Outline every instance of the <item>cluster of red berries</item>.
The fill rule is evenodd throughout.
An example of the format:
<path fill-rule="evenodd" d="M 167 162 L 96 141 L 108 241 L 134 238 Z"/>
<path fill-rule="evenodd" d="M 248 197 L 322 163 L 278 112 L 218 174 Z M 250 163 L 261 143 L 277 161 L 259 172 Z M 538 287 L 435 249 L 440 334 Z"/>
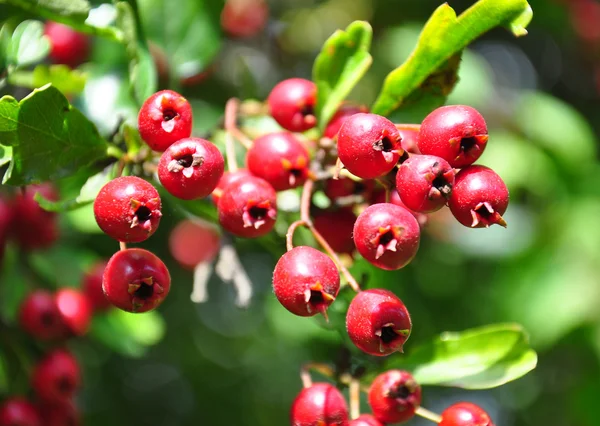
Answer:
<path fill-rule="evenodd" d="M 368 401 L 371 408 L 372 414 L 363 414 L 349 421 L 348 405 L 342 393 L 334 386 L 325 382 L 313 384 L 303 389 L 297 396 L 293 402 L 290 415 L 292 426 L 315 426 L 319 425 L 344 426 L 382 426 L 406 422 L 413 417 L 421 405 L 421 387 L 409 372 L 401 370 L 389 370 L 376 377 L 370 386 L 368 392 Z M 430 419 L 440 426 L 493 426 L 492 421 L 487 413 L 477 405 L 466 402 L 461 402 L 450 406 L 444 410 L 440 416 L 433 414 Z"/>

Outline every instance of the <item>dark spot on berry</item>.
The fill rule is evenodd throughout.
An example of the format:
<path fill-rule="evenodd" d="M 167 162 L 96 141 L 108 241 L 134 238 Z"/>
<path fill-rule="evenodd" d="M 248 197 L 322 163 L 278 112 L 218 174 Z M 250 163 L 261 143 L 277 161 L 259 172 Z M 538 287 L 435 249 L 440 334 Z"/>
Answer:
<path fill-rule="evenodd" d="M 143 300 L 148 299 L 152 297 L 154 292 L 153 290 L 153 286 L 142 283 L 142 284 L 133 294 L 134 297 Z"/>
<path fill-rule="evenodd" d="M 481 205 L 481 206 L 475 209 L 475 211 L 482 219 L 487 220 L 491 219 L 493 212 L 490 212 L 486 206 L 485 205 Z"/>
<path fill-rule="evenodd" d="M 185 168 L 189 167 L 191 166 L 193 162 L 193 158 L 192 155 L 186 155 L 178 159 L 177 160 L 178 164 Z"/>
<path fill-rule="evenodd" d="M 68 377 L 62 376 L 64 377 L 59 378 L 57 382 L 57 388 L 60 393 L 65 395 L 69 395 L 73 393 L 75 387 L 70 378 Z"/>
<path fill-rule="evenodd" d="M 152 213 L 150 209 L 145 206 L 141 206 L 137 208 L 135 212 L 135 216 L 138 218 L 139 222 L 144 222 L 151 219 L 152 217 Z"/>
<path fill-rule="evenodd" d="M 408 398 L 411 394 L 411 393 L 407 386 L 402 385 L 395 388 L 391 389 L 390 393 L 390 397 L 397 399 L 404 399 Z"/>
<path fill-rule="evenodd" d="M 460 144 L 460 148 L 462 152 L 469 152 L 477 143 L 477 141 L 475 137 L 465 137 L 467 138 L 462 138 Z"/>
<path fill-rule="evenodd" d="M 385 246 L 391 242 L 395 237 L 392 231 L 387 231 L 382 235 L 381 235 L 379 240 L 379 244 Z"/>
<path fill-rule="evenodd" d="M 292 167 L 289 171 L 289 173 L 297 179 L 304 177 L 303 176 L 303 169 L 293 168 Z"/>
<path fill-rule="evenodd" d="M 312 105 L 304 105 L 300 111 L 301 113 L 304 117 L 312 115 L 314 116 L 314 106 Z"/>
<path fill-rule="evenodd" d="M 260 220 L 265 218 L 266 217 L 268 213 L 268 209 L 264 207 L 256 206 L 252 206 L 248 211 L 249 215 L 256 220 Z"/>
<path fill-rule="evenodd" d="M 55 317 L 52 313 L 46 312 L 41 315 L 40 320 L 42 324 L 43 325 L 49 327 L 55 324 Z"/>
<path fill-rule="evenodd" d="M 377 151 L 379 151 L 390 152 L 394 147 L 394 145 L 392 141 L 387 137 L 383 137 L 382 139 L 377 141 L 373 144 L 373 148 Z"/>
<path fill-rule="evenodd" d="M 321 291 L 319 291 L 311 290 L 310 298 L 309 299 L 309 303 L 314 306 L 318 306 L 326 302 Z"/>
<path fill-rule="evenodd" d="M 398 336 L 398 335 L 391 326 L 386 326 L 381 328 L 381 334 L 380 338 L 383 343 L 388 344 L 393 342 Z"/>
<path fill-rule="evenodd" d="M 451 190 L 451 186 L 447 180 L 443 175 L 437 175 L 432 182 L 432 186 L 438 189 L 444 196 L 448 196 L 450 194 Z"/>
<path fill-rule="evenodd" d="M 405 150 L 400 158 L 398 163 L 401 164 L 405 161 L 408 160 L 409 156 L 408 152 Z"/>
<path fill-rule="evenodd" d="M 163 121 L 169 121 L 175 118 L 179 115 L 175 110 L 171 109 L 167 109 L 163 110 Z"/>

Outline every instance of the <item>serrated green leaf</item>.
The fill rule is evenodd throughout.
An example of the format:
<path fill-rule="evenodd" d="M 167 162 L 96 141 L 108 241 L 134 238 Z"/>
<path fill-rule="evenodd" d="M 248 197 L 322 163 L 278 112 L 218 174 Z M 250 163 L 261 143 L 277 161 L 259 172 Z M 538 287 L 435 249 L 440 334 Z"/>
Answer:
<path fill-rule="evenodd" d="M 480 0 L 458 17 L 448 4 L 444 4 L 437 8 L 423 28 L 417 45 L 406 62 L 387 76 L 382 89 L 372 108 L 373 113 L 387 116 L 399 108 L 411 106 L 424 99 L 429 105 L 441 105 L 456 83 L 456 73 L 461 52 L 470 43 L 484 33 L 497 26 L 508 26 L 517 37 L 526 34 L 525 26 L 529 23 L 532 13 L 527 0 Z"/>
<path fill-rule="evenodd" d="M 107 143 L 101 137 L 93 124 L 67 101 L 63 94 L 50 84 L 34 91 L 18 103 L 13 97 L 6 96 L 0 99 L 0 143 L 13 146 L 12 160 L 3 182 L 13 185 L 20 185 L 58 179 L 75 173 L 80 169 L 106 156 Z"/>
<path fill-rule="evenodd" d="M 50 44 L 48 39 L 44 35 L 43 22 L 32 20 L 27 20 L 22 22 L 17 26 L 12 35 L 11 40 L 8 46 L 8 53 L 7 55 L 8 63 L 17 66 L 26 66 L 42 60 L 48 53 L 50 49 Z"/>
<path fill-rule="evenodd" d="M 433 385 L 459 387 L 469 389 L 484 389 L 496 387 L 521 377 L 536 367 L 537 355 L 530 346 L 528 336 L 519 324 L 494 324 L 461 332 L 445 332 L 428 343 L 416 348 L 406 356 L 390 357 L 384 365 L 384 370 L 395 368 L 410 370 L 421 385 Z"/>
<path fill-rule="evenodd" d="M 369 52 L 372 38 L 372 29 L 369 23 L 362 21 L 355 21 L 348 26 L 345 31 L 338 30 L 325 42 L 313 65 L 313 79 L 317 87 L 317 101 L 315 110 L 320 129 L 324 129 L 342 102 L 366 72 L 372 63 L 372 58 Z"/>
<path fill-rule="evenodd" d="M 50 83 L 60 91 L 67 94 L 79 94 L 84 90 L 86 79 L 86 75 L 81 71 L 72 69 L 66 65 L 46 65 L 42 64 L 37 66 L 33 71 L 16 71 L 11 73 L 8 79 L 11 84 L 18 86 L 32 89 L 40 87 Z"/>

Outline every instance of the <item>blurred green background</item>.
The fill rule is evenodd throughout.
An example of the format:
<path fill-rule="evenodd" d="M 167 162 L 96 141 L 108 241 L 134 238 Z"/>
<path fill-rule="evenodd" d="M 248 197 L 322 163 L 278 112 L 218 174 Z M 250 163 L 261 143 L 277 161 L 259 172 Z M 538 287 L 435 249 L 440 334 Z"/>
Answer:
<path fill-rule="evenodd" d="M 483 113 L 490 130 L 490 142 L 480 162 L 496 169 L 511 190 L 511 204 L 505 216 L 509 228 L 467 229 L 454 222 L 447 212 L 436 214 L 426 229 L 417 258 L 407 268 L 392 273 L 368 269 L 368 287 L 386 287 L 400 295 L 412 314 L 414 329 L 406 349 L 445 330 L 457 331 L 490 323 L 515 321 L 524 325 L 539 356 L 538 368 L 520 380 L 487 392 L 428 387 L 424 391 L 424 406 L 438 413 L 454 401 L 470 400 L 486 408 L 498 426 L 597 426 L 600 418 L 600 231 L 600 167 L 597 150 L 600 121 L 600 5 L 592 0 L 531 0 L 534 16 L 528 36 L 516 39 L 507 30 L 495 29 L 474 43 L 463 56 L 459 83 L 447 102 L 472 105 Z M 301 387 L 298 374 L 301 364 L 308 361 L 331 362 L 344 354 L 344 339 L 320 320 L 294 317 L 282 308 L 271 293 L 271 274 L 278 255 L 285 249 L 280 238 L 236 244 L 254 288 L 249 308 L 237 308 L 234 289 L 214 276 L 210 279 L 208 303 L 191 303 L 192 273 L 179 268 L 170 256 L 166 242 L 171 228 L 187 214 L 181 205 L 165 203 L 163 222 L 154 237 L 141 244 L 166 260 L 173 277 L 172 292 L 157 314 L 133 316 L 114 313 L 96 319 L 91 337 L 69 343 L 84 365 L 85 386 L 78 400 L 88 426 L 152 425 L 265 426 L 288 424 L 289 405 Z M 216 0 L 139 0 L 141 16 L 150 40 L 166 54 L 168 73 L 162 77 L 162 86 L 181 91 L 194 104 L 194 134 L 200 137 L 219 124 L 228 97 L 264 99 L 276 82 L 291 76 L 310 78 L 313 59 L 330 33 L 358 19 L 370 21 L 374 27 L 373 66 L 350 98 L 368 106 L 373 101 L 387 72 L 402 63 L 414 46 L 421 27 L 440 2 L 431 0 L 271 0 L 267 27 L 256 36 L 237 40 L 221 33 L 219 17 L 223 4 Z M 83 95 L 72 100 L 108 135 L 122 118 L 135 121 L 137 110 L 125 87 L 127 64 L 122 46 L 96 38 L 91 61 L 81 67 L 88 75 Z M 78 286 L 85 267 L 98 258 L 108 258 L 116 249 L 116 243 L 98 231 L 89 207 L 62 216 L 63 239 L 55 249 L 34 255 L 32 261 L 47 281 L 59 285 Z M 0 303 L 4 319 L 13 319 L 26 278 L 14 271 L 15 252 L 9 250 L 3 271 Z M 26 371 L 6 367 L 0 377 L 4 394 L 26 389 Z M 0 342 L 0 365 L 13 366 L 14 352 L 9 346 L 26 344 L 19 336 Z M 471 5 L 472 1 L 453 0 L 448 3 L 459 13 Z M 64 194 L 76 192 L 78 182 L 60 182 Z M 418 122 L 425 112 L 415 111 L 397 119 Z M 415 419 L 408 424 L 427 425 L 428 421 Z M 111 10 L 99 7 L 98 19 Z M 29 91 L 16 89 L 15 96 L 20 97 Z M 203 78 L 188 80 L 203 71 Z"/>

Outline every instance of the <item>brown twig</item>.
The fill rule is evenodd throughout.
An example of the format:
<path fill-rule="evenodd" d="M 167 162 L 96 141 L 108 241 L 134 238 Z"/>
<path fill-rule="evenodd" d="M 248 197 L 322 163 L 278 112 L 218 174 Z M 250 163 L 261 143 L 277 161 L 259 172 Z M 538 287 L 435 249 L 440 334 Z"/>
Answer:
<path fill-rule="evenodd" d="M 360 415 L 360 381 L 356 378 L 352 377 L 350 381 L 349 388 L 350 413 L 350 419 L 357 419 Z"/>
<path fill-rule="evenodd" d="M 287 251 L 289 251 L 293 249 L 293 237 L 296 229 L 301 226 L 306 226 L 306 222 L 303 220 L 299 220 L 294 222 L 289 226 L 286 236 L 286 245 Z"/>
<path fill-rule="evenodd" d="M 419 132 L 421 125 L 419 124 L 411 124 L 395 123 L 395 127 L 399 130 L 406 130 Z"/>

